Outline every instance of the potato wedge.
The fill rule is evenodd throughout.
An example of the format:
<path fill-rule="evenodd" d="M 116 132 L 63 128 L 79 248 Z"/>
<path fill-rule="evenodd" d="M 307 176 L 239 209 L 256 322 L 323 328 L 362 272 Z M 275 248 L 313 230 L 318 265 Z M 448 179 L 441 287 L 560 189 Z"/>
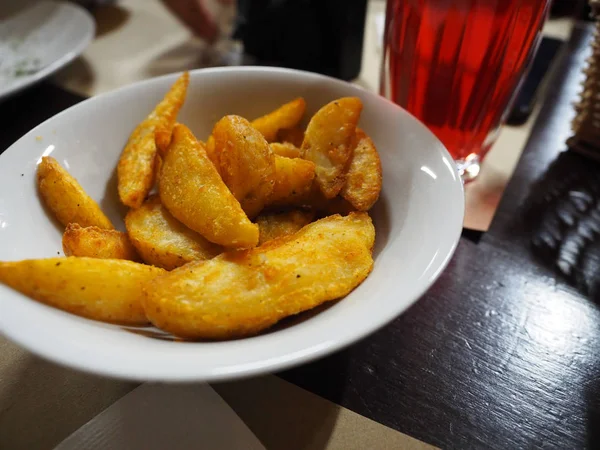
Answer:
<path fill-rule="evenodd" d="M 275 155 L 277 155 L 289 158 L 301 158 L 301 152 L 299 148 L 292 144 L 287 142 L 285 143 L 270 143 L 271 149 Z"/>
<path fill-rule="evenodd" d="M 191 261 L 209 259 L 219 254 L 223 251 L 222 247 L 212 243 L 194 231 L 188 228 L 172 216 L 162 204 L 158 196 L 152 196 L 138 209 L 130 210 L 125 219 L 127 231 L 133 244 L 146 263 L 169 270 L 173 269 Z"/>
<path fill-rule="evenodd" d="M 345 97 L 331 102 L 323 107 L 312 117 L 307 128 L 301 150 L 304 159 L 310 160 L 316 164 L 316 181 L 320 189 L 326 198 L 333 198 L 340 192 L 345 180 L 344 175 L 352 155 L 355 131 L 362 108 L 362 103 L 358 97 Z"/>
<path fill-rule="evenodd" d="M 129 239 L 126 233 L 114 230 L 105 230 L 94 226 L 88 227 L 82 227 L 77 224 L 73 223 L 67 226 L 62 239 L 63 250 L 66 256 L 71 256 L 88 257 L 106 259 L 121 259 L 135 261 L 141 260 Z"/>
<path fill-rule="evenodd" d="M 142 290 L 142 284 L 166 272 L 162 269 L 124 260 L 68 257 L 8 262 L 0 262 L 0 282 L 5 284 L 36 300 L 80 316 L 102 321 L 132 325 L 142 325 L 148 322 L 140 301 Z"/>
<path fill-rule="evenodd" d="M 341 196 L 350 202 L 358 211 L 368 211 L 378 199 L 382 186 L 382 171 L 380 159 L 375 146 L 372 141 L 363 130 L 357 128 L 355 138 L 357 142 L 354 150 L 346 176 L 346 181 L 340 192 Z"/>
<path fill-rule="evenodd" d="M 37 180 L 39 193 L 46 204 L 61 224 L 66 226 L 70 223 L 77 223 L 83 227 L 96 226 L 103 229 L 114 229 L 113 225 L 93 199 L 87 195 L 76 179 L 71 176 L 53 157 L 47 156 L 42 158 L 37 170 Z"/>
<path fill-rule="evenodd" d="M 241 337 L 256 334 L 285 317 L 310 309 L 327 301 L 339 298 L 349 293 L 367 277 L 374 265 L 371 253 L 376 233 L 367 213 L 355 213 L 346 217 L 331 216 L 308 225 L 293 235 L 273 240 L 253 250 L 224 253 L 211 260 L 191 263 L 146 283 L 143 303 L 148 317 L 154 325 L 177 336 L 194 339 L 203 338 L 216 339 Z"/>
<path fill-rule="evenodd" d="M 157 146 L 161 151 L 165 151 L 171 139 L 172 130 L 179 110 L 183 104 L 189 82 L 189 75 L 186 71 L 173 85 L 162 100 L 148 116 L 148 117 L 135 128 L 123 150 L 117 167 L 119 197 L 124 205 L 137 209 L 144 202 L 154 183 Z"/>
<path fill-rule="evenodd" d="M 301 120 L 305 112 L 306 106 L 305 100 L 301 97 L 288 102 L 277 109 L 261 117 L 256 119 L 251 122 L 252 126 L 260 132 L 268 142 L 272 142 L 276 140 L 278 132 L 283 129 L 288 129 L 297 126 Z"/>
<path fill-rule="evenodd" d="M 275 156 L 275 183 L 273 191 L 268 202 L 268 206 L 283 206 L 298 205 L 308 196 L 315 177 L 315 163 L 298 158 L 288 158 L 280 156 Z"/>
<path fill-rule="evenodd" d="M 292 235 L 311 222 L 315 216 L 315 212 L 311 210 L 301 210 L 299 209 L 286 212 L 263 214 L 257 217 L 256 222 L 259 227 L 260 236 L 259 237 L 259 245 L 271 240 L 281 237 Z"/>
<path fill-rule="evenodd" d="M 158 153 L 156 154 L 155 169 L 154 180 L 155 186 L 158 186 L 160 181 L 160 176 L 162 168 L 162 158 Z"/>
<path fill-rule="evenodd" d="M 186 70 L 175 82 L 165 96 L 163 101 L 156 106 L 155 112 L 157 116 L 156 128 L 154 133 L 157 150 L 162 153 L 166 151 L 171 141 L 173 128 L 176 122 L 177 116 L 179 111 L 183 105 L 186 96 L 190 78 L 189 74 Z"/>
<path fill-rule="evenodd" d="M 215 156 L 218 161 L 219 171 L 224 182 L 239 202 L 249 218 L 253 218 L 261 211 L 273 191 L 275 174 L 275 157 L 269 145 L 262 135 L 250 125 L 248 121 L 242 117 L 230 115 L 223 118 L 217 122 L 212 133 L 215 143 Z"/>
<path fill-rule="evenodd" d="M 160 197 L 163 204 L 173 216 L 189 228 L 199 233 L 211 242 L 231 248 L 250 248 L 256 246 L 259 236 L 258 227 L 250 221 L 233 195 L 220 177 L 212 162 L 208 159 L 204 146 L 198 142 L 189 129 L 183 125 L 176 123 L 171 143 L 164 157 L 159 188 Z"/>
<path fill-rule="evenodd" d="M 210 160 L 215 166 L 218 172 L 220 171 L 218 158 L 217 158 L 215 150 L 215 141 L 213 135 L 209 136 L 209 137 L 206 142 L 206 147 L 205 145 L 207 155 Z"/>
<path fill-rule="evenodd" d="M 288 143 L 300 148 L 304 139 L 304 130 L 299 126 L 287 129 L 283 129 L 278 132 L 276 141 L 282 143 Z"/>

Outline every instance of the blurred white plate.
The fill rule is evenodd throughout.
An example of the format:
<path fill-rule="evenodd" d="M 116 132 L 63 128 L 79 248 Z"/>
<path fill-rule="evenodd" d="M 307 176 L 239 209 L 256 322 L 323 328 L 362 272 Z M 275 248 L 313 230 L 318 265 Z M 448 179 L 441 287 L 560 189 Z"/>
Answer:
<path fill-rule="evenodd" d="M 38 354 L 67 365 L 106 375 L 137 379 L 179 381 L 228 379 L 279 370 L 323 356 L 361 339 L 394 319 L 416 301 L 432 284 L 447 264 L 454 251 L 461 232 L 464 212 L 464 197 L 462 184 L 450 155 L 430 131 L 404 110 L 380 96 L 339 80 L 307 72 L 270 68 L 239 67 L 191 71 L 189 91 L 178 120 L 189 126 L 199 139 L 206 139 L 218 119 L 227 113 L 255 118 L 298 96 L 306 98 L 308 118 L 325 103 L 344 96 L 359 96 L 364 106 L 359 124 L 372 138 L 380 153 L 383 167 L 383 190 L 380 199 L 371 211 L 377 234 L 374 252 L 375 266 L 369 277 L 345 298 L 313 313 L 303 314 L 259 336 L 224 342 L 177 342 L 151 328 L 134 329 L 88 320 L 34 301 L 0 283 L 0 333 Z M 149 113 L 179 75 L 174 74 L 137 83 L 84 101 L 51 118 L 25 135 L 0 156 L 0 260 L 52 257 L 60 253 L 62 230 L 46 212 L 36 190 L 36 167 L 42 155 L 52 155 L 77 178 L 88 194 L 97 201 L 114 223 L 123 227 L 123 210 L 117 197 L 115 169 L 122 149 L 135 125 Z"/>
<path fill-rule="evenodd" d="M 95 29 L 94 20 L 86 10 L 79 6 L 68 2 L 20 0 L 0 0 L 0 100 L 5 98 L 47 77 L 80 55 L 94 37 Z"/>

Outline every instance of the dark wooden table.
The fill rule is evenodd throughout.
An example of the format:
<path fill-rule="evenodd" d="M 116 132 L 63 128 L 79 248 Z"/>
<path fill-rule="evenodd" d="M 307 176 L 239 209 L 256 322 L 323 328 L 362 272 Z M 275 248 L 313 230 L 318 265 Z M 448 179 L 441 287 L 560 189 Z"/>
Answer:
<path fill-rule="evenodd" d="M 481 237 L 466 230 L 451 264 L 431 290 L 407 312 L 385 328 L 352 347 L 324 359 L 280 374 L 283 378 L 383 424 L 443 448 L 600 448 L 600 312 L 595 277 L 600 278 L 600 243 L 593 213 L 600 197 L 600 166 L 565 151 L 565 140 L 569 137 L 572 103 L 576 99 L 592 28 L 583 24 L 577 27 L 553 78 L 545 104 L 518 167 L 506 191 L 491 229 Z M 81 99 L 47 83 L 0 105 L 0 151 L 5 149 L 30 128 Z M 580 243 L 576 257 L 565 260 L 560 243 Z M 585 239 L 577 241 L 577 223 L 587 220 L 592 228 Z"/>

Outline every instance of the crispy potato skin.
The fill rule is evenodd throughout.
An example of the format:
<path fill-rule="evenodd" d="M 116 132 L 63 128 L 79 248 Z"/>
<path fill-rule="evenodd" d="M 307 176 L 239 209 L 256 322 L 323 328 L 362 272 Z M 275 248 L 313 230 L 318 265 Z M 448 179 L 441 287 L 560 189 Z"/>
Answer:
<path fill-rule="evenodd" d="M 299 126 L 287 129 L 283 129 L 278 132 L 276 141 L 283 143 L 288 143 L 300 148 L 304 139 L 304 130 Z"/>
<path fill-rule="evenodd" d="M 250 248 L 257 245 L 259 234 L 257 226 L 250 221 L 233 195 L 223 181 L 212 163 L 208 158 L 202 144 L 198 142 L 189 129 L 183 125 L 177 124 L 174 129 L 171 143 L 164 157 L 159 188 L 160 197 L 163 204 L 173 216 L 189 228 L 199 233 L 211 242 L 231 248 Z"/>
<path fill-rule="evenodd" d="M 280 156 L 275 156 L 275 183 L 274 188 L 268 203 L 269 206 L 286 206 L 297 205 L 305 199 L 309 193 L 315 177 L 315 167 L 314 163 L 298 158 L 288 158 Z"/>
<path fill-rule="evenodd" d="M 272 142 L 276 140 L 279 130 L 294 128 L 301 121 L 306 109 L 306 101 L 302 98 L 297 98 L 273 111 L 263 116 L 252 121 L 252 126 L 260 132 L 268 142 Z"/>
<path fill-rule="evenodd" d="M 194 339 L 204 338 L 213 339 L 234 338 L 256 334 L 285 317 L 310 309 L 323 303 L 346 295 L 367 277 L 374 265 L 371 253 L 376 233 L 367 213 L 355 213 L 346 217 L 331 216 L 308 225 L 294 235 L 273 240 L 253 250 L 224 253 L 211 260 L 190 263 L 145 284 L 143 304 L 148 317 L 156 326 L 177 336 Z"/>
<path fill-rule="evenodd" d="M 215 167 L 220 174 L 219 161 L 216 154 L 214 137 L 212 135 L 207 139 L 205 148 L 207 155 L 210 160 L 215 166 Z"/>
<path fill-rule="evenodd" d="M 334 101 L 322 107 L 311 119 L 307 128 L 301 150 L 303 158 L 316 163 L 316 181 L 320 189 L 326 198 L 332 198 L 338 195 L 345 181 L 344 174 L 348 167 L 348 163 L 352 155 L 355 131 L 362 109 L 362 102 L 357 97 L 345 97 Z"/>
<path fill-rule="evenodd" d="M 114 230 L 106 230 L 93 226 L 85 228 L 73 223 L 67 226 L 62 239 L 63 250 L 66 256 L 74 256 L 107 259 L 121 259 L 135 261 L 139 261 L 140 259 L 135 249 L 131 243 L 126 233 Z"/>
<path fill-rule="evenodd" d="M 340 192 L 341 196 L 351 203 L 353 207 L 360 211 L 368 211 L 378 199 L 382 186 L 382 169 L 380 159 L 375 146 L 372 141 L 363 130 L 357 128 L 355 138 L 357 142 L 351 159 L 349 168 L 346 175 L 346 181 Z"/>
<path fill-rule="evenodd" d="M 155 159 L 155 165 L 154 180 L 155 186 L 158 186 L 160 181 L 160 176 L 162 169 L 162 157 L 157 152 Z"/>
<path fill-rule="evenodd" d="M 66 226 L 70 223 L 76 223 L 84 227 L 95 226 L 105 229 L 114 229 L 113 225 L 93 199 L 87 195 L 76 179 L 71 176 L 53 157 L 47 156 L 42 158 L 37 170 L 37 182 L 39 192 L 44 201 L 60 223 Z"/>
<path fill-rule="evenodd" d="M 169 270 L 173 269 L 191 261 L 209 259 L 223 252 L 223 248 L 208 241 L 199 234 L 188 228 L 172 216 L 162 204 L 158 196 L 152 196 L 138 209 L 130 210 L 125 219 L 126 228 L 132 243 L 146 263 Z"/>
<path fill-rule="evenodd" d="M 270 144 L 272 152 L 276 155 L 285 157 L 290 158 L 301 158 L 301 151 L 298 147 L 288 142 L 283 143 L 272 143 Z"/>
<path fill-rule="evenodd" d="M 260 132 L 253 128 L 247 120 L 238 116 L 231 115 L 223 117 L 215 126 L 212 133 L 215 144 L 215 157 L 218 161 L 219 172 L 223 180 L 234 196 L 240 203 L 243 209 L 250 218 L 256 216 L 264 206 L 273 191 L 275 172 L 275 157 L 269 145 Z"/>
<path fill-rule="evenodd" d="M 171 139 L 172 130 L 178 113 L 184 101 L 189 81 L 189 75 L 186 71 L 173 85 L 162 100 L 149 115 L 146 119 L 135 128 L 123 150 L 117 168 L 119 196 L 123 204 L 132 208 L 138 208 L 146 198 L 154 183 L 157 147 L 162 151 L 166 149 Z"/>
<path fill-rule="evenodd" d="M 133 325 L 142 325 L 148 322 L 141 303 L 142 284 L 166 272 L 161 269 L 123 260 L 71 257 L 19 261 L 15 262 L 0 262 L 0 281 L 18 291 L 36 300 L 80 316 L 101 321 Z"/>
<path fill-rule="evenodd" d="M 163 101 L 157 105 L 155 111 L 158 118 L 155 130 L 155 140 L 158 152 L 164 153 L 170 144 L 173 128 L 176 122 L 177 116 L 185 100 L 189 83 L 189 73 L 186 71 L 179 77 L 167 93 Z"/>
<path fill-rule="evenodd" d="M 311 222 L 315 216 L 315 212 L 311 210 L 294 210 L 286 212 L 263 214 L 257 217 L 256 222 L 259 227 L 260 234 L 259 239 L 259 245 L 271 240 L 282 237 L 291 235 L 295 233 Z"/>
<path fill-rule="evenodd" d="M 130 139 L 122 154 L 118 164 L 117 172 L 118 178 L 118 193 L 122 203 L 129 207 L 134 208 L 139 207 L 152 187 L 156 161 L 155 157 L 156 153 L 156 146 L 153 132 L 146 130 L 137 132 Z"/>

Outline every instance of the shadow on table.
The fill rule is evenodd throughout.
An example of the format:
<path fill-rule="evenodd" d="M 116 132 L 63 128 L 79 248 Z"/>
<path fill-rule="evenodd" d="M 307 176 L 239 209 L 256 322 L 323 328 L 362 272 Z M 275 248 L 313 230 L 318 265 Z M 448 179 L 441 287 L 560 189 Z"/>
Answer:
<path fill-rule="evenodd" d="M 146 69 L 148 76 L 152 77 L 203 67 L 207 67 L 206 44 L 199 40 L 189 40 L 165 51 L 153 58 Z"/>
<path fill-rule="evenodd" d="M 0 448 L 14 450 L 25 449 L 30 450 L 52 448 L 85 423 L 134 388 L 136 384 L 100 377 L 68 369 L 43 360 L 26 352 L 8 341 L 0 337 L 0 353 L 4 357 L 0 367 L 0 379 L 4 380 L 0 390 Z"/>
<path fill-rule="evenodd" d="M 552 268 L 583 293 L 596 301 L 600 301 L 600 164 L 571 151 L 564 151 L 549 167 L 542 177 L 535 183 L 524 205 L 524 223 L 530 236 L 533 252 L 543 263 Z"/>
<path fill-rule="evenodd" d="M 341 408 L 335 404 L 283 380 L 271 375 L 244 380 L 211 385 L 241 418 L 267 449 L 296 450 L 310 449 L 319 450 L 326 449 L 335 430 Z M 326 376 L 323 381 L 332 384 L 336 390 L 344 385 L 337 382 L 337 374 L 331 373 L 332 377 Z"/>
<path fill-rule="evenodd" d="M 200 39 L 194 38 L 166 50 L 154 58 L 149 64 L 146 70 L 148 75 L 152 77 L 188 70 L 203 68 L 230 66 L 251 65 L 257 62 L 248 55 L 244 55 L 236 42 L 224 40 L 213 46 L 208 45 Z"/>
<path fill-rule="evenodd" d="M 0 449 L 29 450 L 52 448 L 103 410 L 136 387 L 136 383 L 125 382 L 83 373 L 50 363 L 26 352 L 10 342 L 0 338 L 0 352 L 4 359 L 0 365 L 0 379 L 16 381 L 2 384 L 0 391 Z M 216 390 L 268 449 L 302 450 L 308 448 L 318 450 L 326 448 L 337 423 L 340 407 L 274 376 L 264 376 L 235 382 L 214 384 Z M 343 389 L 345 376 L 341 375 L 342 381 L 333 376 L 324 381 L 331 384 L 334 389 Z M 338 366 L 336 376 L 341 373 Z"/>
<path fill-rule="evenodd" d="M 66 86 L 66 89 L 70 89 L 79 92 L 89 92 L 94 85 L 95 81 L 94 71 L 85 56 L 80 56 L 72 62 L 58 71 L 53 77 L 53 80 L 59 85 Z"/>
<path fill-rule="evenodd" d="M 93 13 L 96 23 L 96 38 L 97 38 L 110 33 L 118 29 L 126 23 L 130 19 L 131 13 L 126 9 L 116 4 L 105 4 L 93 9 Z"/>
<path fill-rule="evenodd" d="M 582 384 L 581 410 L 585 414 L 581 417 L 566 418 L 558 423 L 578 422 L 584 424 L 585 434 L 578 436 L 592 448 L 596 448 L 600 437 L 600 356 L 597 351 L 600 344 L 595 338 L 593 320 L 584 316 L 597 314 L 597 306 L 600 301 L 600 164 L 573 151 L 565 150 L 550 164 L 540 178 L 534 183 L 513 222 L 515 232 L 521 235 L 524 245 L 529 244 L 532 253 L 539 262 L 556 272 L 557 278 L 567 282 L 588 298 L 576 298 L 584 305 L 570 309 L 574 304 L 564 306 L 565 316 L 543 324 L 555 340 L 568 333 L 569 346 L 564 348 L 562 358 L 578 362 L 569 364 L 569 369 L 573 368 L 569 376 L 560 382 L 566 393 L 574 385 Z M 540 305 L 554 309 L 555 314 L 563 306 L 562 301 L 552 304 L 547 303 L 547 298 L 542 297 Z M 531 343 L 536 334 L 529 314 L 527 342 Z M 575 315 L 574 311 L 584 311 L 582 316 Z M 542 347 L 531 347 L 536 351 L 541 351 Z M 541 360 L 548 361 L 547 355 Z"/>

